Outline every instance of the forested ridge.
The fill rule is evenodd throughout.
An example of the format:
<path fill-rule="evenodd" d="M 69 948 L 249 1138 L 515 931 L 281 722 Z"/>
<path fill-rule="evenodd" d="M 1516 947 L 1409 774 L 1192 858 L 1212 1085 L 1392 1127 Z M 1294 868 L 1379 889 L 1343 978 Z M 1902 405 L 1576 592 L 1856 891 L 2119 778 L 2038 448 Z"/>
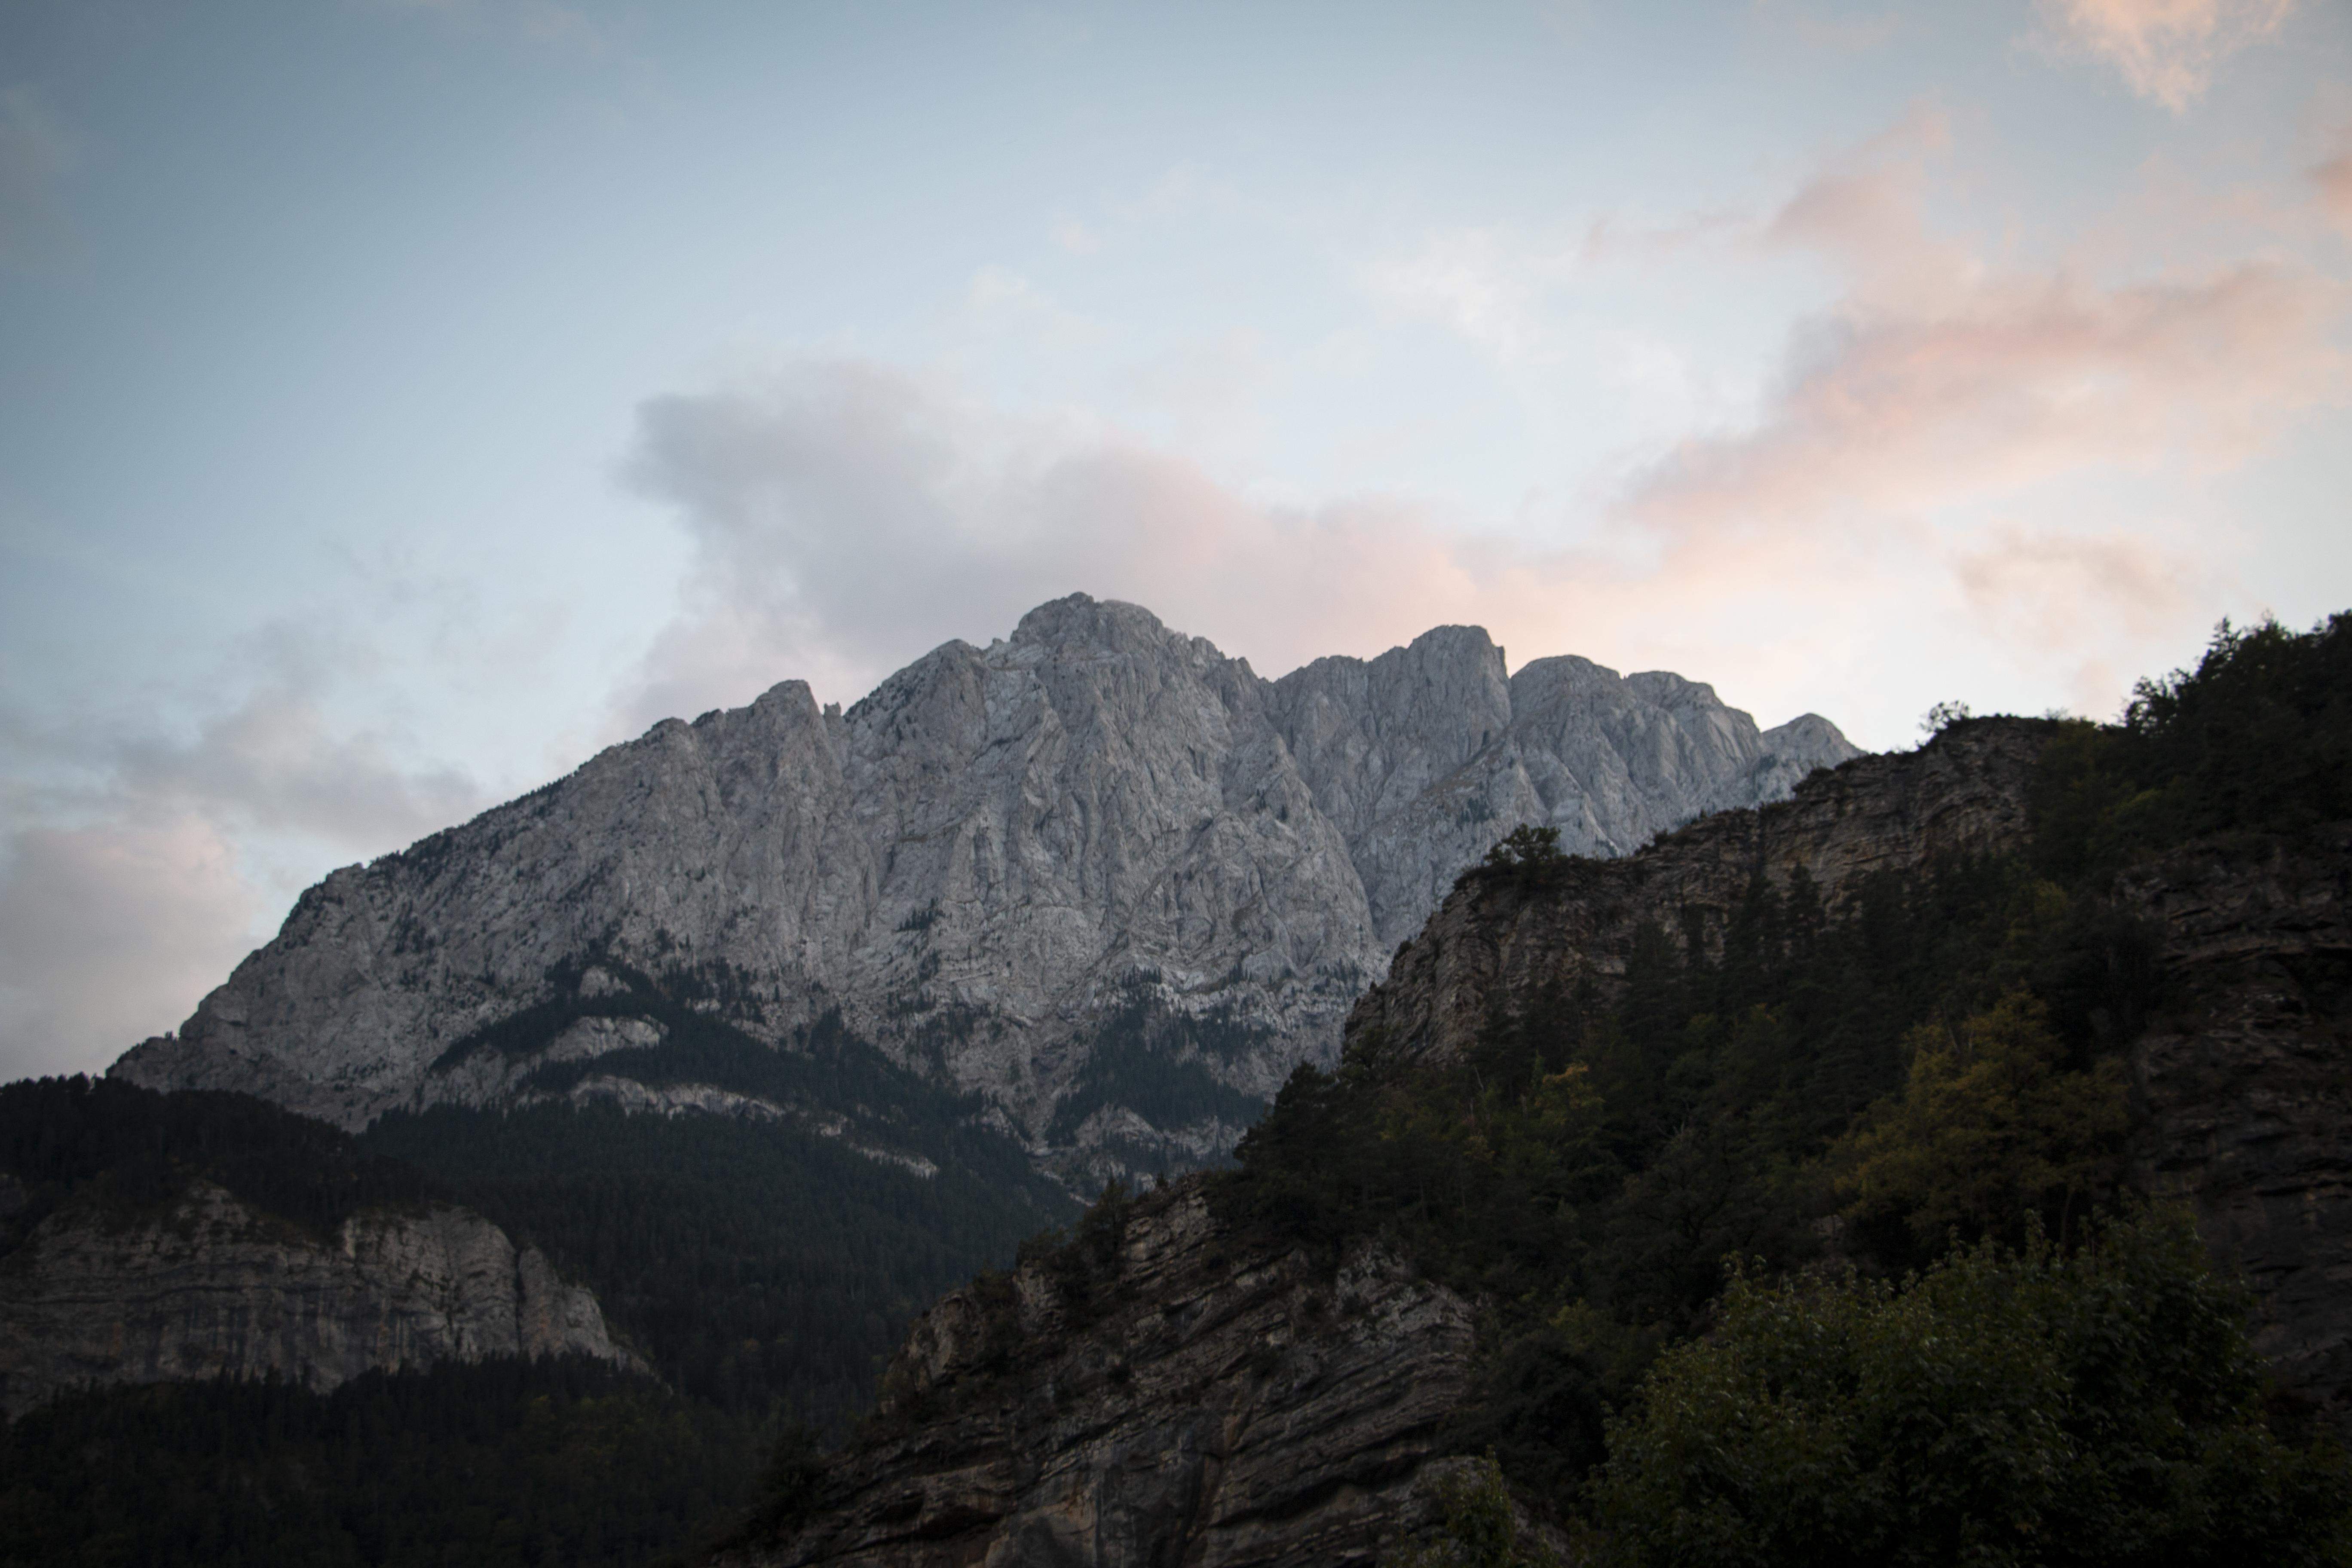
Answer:
<path fill-rule="evenodd" d="M 2352 616 L 2308 631 L 2224 628 L 2195 669 L 2143 685 L 2121 722 L 2045 721 L 2030 848 L 1867 879 L 1832 906 L 1801 879 L 1640 932 L 1622 979 L 1585 975 L 1493 1007 L 1473 1051 L 1434 1063 L 1367 1033 L 1331 1072 L 1302 1068 L 1210 1193 L 1229 1225 L 1329 1259 L 1376 1236 L 1480 1304 L 1479 1384 L 1444 1437 L 1491 1465 L 1450 1486 L 1423 1562 L 1532 1563 L 1507 1496 L 1625 1563 L 2154 1563 L 2345 1561 L 2352 1489 L 2335 1435 L 2262 1378 L 2236 1284 L 2212 1275 L 2179 1215 L 2147 1207 L 2129 1184 L 2124 1056 L 2151 1015 L 2182 1005 L 2115 879 L 2145 858 L 2200 840 L 2283 845 L 2352 816 Z M 244 1098 L 58 1079 L 0 1088 L 0 1164 L 22 1185 L 0 1251 L 74 1194 L 151 1210 L 199 1173 L 320 1235 L 370 1204 L 467 1203 L 589 1285 L 662 1384 L 590 1365 L 490 1363 L 362 1379 L 328 1395 L 271 1384 L 189 1384 L 82 1394 L 23 1419 L 0 1438 L 0 1562 L 642 1562 L 743 1516 L 763 1463 L 772 1521 L 812 1498 L 813 1433 L 845 1429 L 912 1313 L 1066 1211 L 1008 1142 L 830 1035 L 799 1058 L 748 1049 L 730 1031 L 683 1029 L 670 1047 L 598 1059 L 646 1083 L 708 1082 L 796 1105 L 846 1073 L 938 1175 L 872 1157 L 802 1122 L 625 1114 L 599 1106 L 390 1115 L 358 1139 Z M 1520 830 L 1465 879 L 1501 901 L 1561 897 L 1570 868 L 1541 830 Z M 1091 1279 L 1118 1192 L 1091 1219 L 1021 1248 L 1071 1279 Z"/>
<path fill-rule="evenodd" d="M 545 1563 L 614 1568 L 651 1562 L 731 1518 L 750 1496 L 757 1454 L 752 1430 L 721 1412 L 593 1361 L 503 1361 L 445 1365 L 410 1374 L 369 1373 L 323 1395 L 273 1381 L 164 1384 L 72 1395 L 27 1414 L 0 1431 L 0 1564 L 27 1568 L 533 1568 Z"/>
<path fill-rule="evenodd" d="M 607 1104 L 394 1114 L 358 1137 L 240 1094 L 152 1091 L 109 1079 L 41 1079 L 0 1086 L 0 1167 L 19 1184 L 0 1206 L 0 1256 L 16 1248 L 58 1206 L 79 1196 L 121 1218 L 160 1215 L 199 1176 L 327 1242 L 361 1208 L 458 1202 L 481 1213 L 595 1289 L 613 1327 L 654 1369 L 654 1380 L 596 1368 L 489 1363 L 366 1378 L 324 1395 L 293 1386 L 214 1384 L 95 1391 L 33 1414 L 11 1427 L 0 1488 L 0 1539 L 26 1543 L 16 1563 L 634 1563 L 730 1525 L 752 1499 L 754 1472 L 782 1435 L 841 1431 L 867 1404 L 880 1367 L 916 1310 L 978 1270 L 1008 1260 L 1023 1237 L 1071 1207 L 1006 1138 L 969 1124 L 969 1106 L 905 1079 L 845 1037 L 819 1039 L 808 1060 L 761 1061 L 715 1031 L 624 1063 L 654 1082 L 719 1079 L 741 1092 L 799 1093 L 837 1079 L 938 1167 L 929 1177 L 822 1135 L 803 1121 L 625 1114 Z"/>
<path fill-rule="evenodd" d="M 2125 1178 L 2131 1113 L 2121 1058 L 2154 1007 L 2179 1004 L 2155 962 L 2157 939 L 2113 896 L 2116 874 L 2146 857 L 2218 836 L 2282 844 L 2352 815 L 2352 616 L 2306 632 L 2223 626 L 2195 669 L 2142 684 L 2119 723 L 2051 721 L 2034 790 L 2031 849 L 1871 877 L 1833 911 L 1806 885 L 1754 884 L 1735 910 L 1641 931 L 1621 984 L 1582 981 L 1495 1005 L 1475 1048 L 1456 1061 L 1422 1061 L 1374 1032 L 1358 1035 L 1335 1072 L 1301 1068 L 1214 1193 L 1231 1219 L 1325 1252 L 1378 1235 L 1483 1305 L 1482 1390 L 1455 1417 L 1452 1444 L 1499 1467 L 1490 1489 L 1456 1488 L 1438 1562 L 1532 1562 L 1498 1513 L 1501 1487 L 1596 1536 L 1591 1547 L 1633 1563 L 2189 1562 L 2344 1560 L 2352 1493 L 2336 1438 L 2262 1384 L 2236 1286 L 2210 1276 L 2183 1217 L 2146 1209 Z M 1524 829 L 1464 878 L 1501 900 L 1552 898 L 1570 869 L 1541 830 Z"/>

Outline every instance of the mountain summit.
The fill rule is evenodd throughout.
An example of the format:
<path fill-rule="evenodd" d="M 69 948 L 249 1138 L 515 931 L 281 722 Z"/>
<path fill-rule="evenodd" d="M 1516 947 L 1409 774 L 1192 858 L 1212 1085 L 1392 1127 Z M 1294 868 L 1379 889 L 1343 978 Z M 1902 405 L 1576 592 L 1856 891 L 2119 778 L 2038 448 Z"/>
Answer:
<path fill-rule="evenodd" d="M 1104 1173 L 1190 1164 L 1223 1152 L 1298 1061 L 1333 1059 L 1346 1010 L 1465 867 L 1516 825 L 1551 825 L 1568 852 L 1615 856 L 1699 814 L 1782 798 L 1808 773 L 1859 754 L 1830 722 L 1811 714 L 1765 732 L 1706 686 L 1659 671 L 1625 677 L 1573 656 L 1539 658 L 1513 671 L 1483 629 L 1443 626 L 1371 660 L 1327 657 L 1273 682 L 1135 605 L 1075 595 L 1040 606 L 985 649 L 950 641 L 892 676 L 845 713 L 787 680 L 746 708 L 665 721 L 548 786 L 307 890 L 274 941 L 247 958 L 179 1032 L 135 1047 L 111 1070 L 147 1087 L 238 1089 L 354 1129 L 392 1109 L 605 1098 L 639 1109 L 798 1118 L 906 1162 L 847 1108 L 763 1093 L 713 1066 L 752 1048 L 814 1053 L 866 1041 L 899 1067 L 963 1095 L 1040 1156 Z"/>

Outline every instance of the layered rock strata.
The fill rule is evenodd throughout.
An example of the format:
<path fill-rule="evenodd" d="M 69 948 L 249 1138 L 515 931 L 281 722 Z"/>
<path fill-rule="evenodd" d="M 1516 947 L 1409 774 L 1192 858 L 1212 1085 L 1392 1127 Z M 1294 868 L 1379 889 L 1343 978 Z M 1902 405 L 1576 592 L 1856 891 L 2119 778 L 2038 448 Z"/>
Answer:
<path fill-rule="evenodd" d="M 1421 1482 L 1435 1463 L 1437 1426 L 1464 1397 L 1474 1338 L 1470 1306 L 1376 1249 L 1357 1252 L 1334 1273 L 1297 1252 L 1250 1243 L 1216 1222 L 1193 1184 L 1145 1198 L 1100 1272 L 1076 1284 L 1045 1261 L 947 1297 L 918 1321 L 888 1373 L 877 1431 L 827 1469 L 815 1522 L 781 1541 L 724 1553 L 734 1568 L 826 1564 L 928 1568 L 982 1563 L 1133 1568 L 1173 1563 L 1212 1568 L 1371 1563 L 1427 1510 Z"/>
<path fill-rule="evenodd" d="M 2191 1201 L 2207 1243 L 2257 1292 L 2257 1345 L 2287 1384 L 2310 1395 L 2340 1422 L 2352 1426 L 2352 825 L 2340 825 L 2292 844 L 2263 837 L 2228 839 L 2191 847 L 2126 873 L 2118 890 L 2157 931 L 2162 1007 L 2129 1057 L 2143 1127 L 2135 1150 L 2143 1184 L 2158 1195 Z"/>
<path fill-rule="evenodd" d="M 2056 726 L 2045 721 L 1990 719 L 1955 726 L 1918 752 L 1864 757 L 1805 781 L 1787 802 L 1707 816 L 1633 857 L 1570 862 L 1557 884 L 1532 894 L 1507 879 L 1470 879 L 1449 897 L 1416 939 L 1399 953 L 1386 980 L 1361 997 L 1346 1026 L 1350 1037 L 1372 1031 L 1413 1054 L 1448 1058 L 1470 1047 L 1496 1005 L 1521 1007 L 1549 989 L 1591 981 L 1606 994 L 1622 978 L 1637 934 L 1646 924 L 1680 931 L 1688 914 L 1700 917 L 1713 940 L 1759 875 L 1783 895 L 1806 880 L 1827 910 L 1835 910 L 1873 872 L 1914 870 L 1945 856 L 1998 854 L 2021 849 L 2031 835 L 2028 792 L 2041 750 Z"/>
<path fill-rule="evenodd" d="M 0 1261 L 0 1411 L 12 1417 L 70 1387 L 197 1378 L 277 1376 L 324 1391 L 370 1370 L 421 1369 L 443 1361 L 579 1353 L 633 1366 L 636 1358 L 614 1343 L 593 1294 L 562 1279 L 537 1247 L 518 1247 L 501 1229 L 471 1211 L 448 1205 L 358 1213 L 325 1239 L 254 1209 L 217 1185 L 196 1181 L 165 1210 L 136 1216 L 113 1214 L 93 1194 L 66 1204 Z"/>
<path fill-rule="evenodd" d="M 541 790 L 368 866 L 341 869 L 304 895 L 276 940 L 247 960 L 179 1031 L 131 1050 L 114 1071 L 147 1087 L 236 1089 L 353 1128 L 398 1105 L 511 1103 L 541 1070 L 659 1041 L 656 997 L 781 1046 L 832 1018 L 907 1066 L 986 1100 L 1033 1145 L 1154 1133 L 1171 1150 L 1213 1153 L 1300 1060 L 1333 1058 L 1345 1010 L 1465 865 L 1519 822 L 1550 823 L 1571 852 L 1617 855 L 1702 812 L 1768 800 L 1854 749 L 1812 715 L 1765 732 L 1704 686 L 1658 673 L 1623 677 L 1576 658 L 1538 659 L 1513 673 L 1483 631 L 1443 627 L 1376 659 L 1324 658 L 1274 682 L 1133 606 L 1077 596 L 1044 606 L 988 648 L 950 642 L 892 677 L 845 714 L 786 681 L 747 708 L 666 722 Z M 1118 1033 L 1217 1089 L 1160 1107 L 1139 1101 L 1097 1047 Z"/>
<path fill-rule="evenodd" d="M 733 1568 L 902 1568 L 1031 1562 L 1076 1565 L 1371 1563 L 1423 1521 L 1436 1426 L 1466 1394 L 1471 1307 L 1371 1251 L 1349 1260 L 1335 1291 L 1302 1258 L 1222 1232 L 1191 1187 L 1129 1232 L 1100 1320 L 1073 1320 L 1049 1266 L 950 1296 L 916 1325 L 892 1372 L 882 1432 L 833 1463 L 814 1521 L 782 1539 L 732 1552 Z M 2118 904 L 2145 922 L 2165 1008 L 2130 1048 L 2142 1184 L 2191 1204 L 2219 1263 L 2241 1271 L 2257 1291 L 2257 1342 L 2284 1382 L 2344 1420 L 2352 1406 L 2352 824 L 2290 843 L 2249 836 L 2193 847 L 2133 868 L 2114 888 Z M 1834 910 L 1874 872 L 1916 870 L 1942 856 L 2012 854 L 2030 847 L 2029 795 L 2050 722 L 1990 719 L 1953 727 L 1917 752 L 1863 759 L 1802 783 L 1790 802 L 1706 818 L 1623 860 L 1574 864 L 1540 887 L 1506 876 L 1465 879 L 1349 1018 L 1351 1039 L 1379 1031 L 1393 1047 L 1443 1058 L 1470 1044 L 1496 1005 L 1521 1006 L 1584 978 L 1611 990 L 1643 923 L 1718 930 L 1759 874 L 1788 893 L 1806 883 Z"/>
<path fill-rule="evenodd" d="M 2145 924 L 2162 1009 L 2129 1048 L 2139 1185 L 2158 1196 L 2189 1202 L 2216 1261 L 2254 1288 L 2256 1342 L 2285 1384 L 2352 1418 L 2352 825 L 2288 841 L 2242 835 L 2189 847 L 2126 871 L 2113 889 L 2120 906 Z M 1705 818 L 1634 858 L 1571 866 L 1559 889 L 1532 894 L 1504 879 L 1471 881 L 1454 894 L 1350 1016 L 1349 1036 L 1378 1031 L 1397 1048 L 1444 1058 L 1471 1044 L 1494 1006 L 1522 1007 L 1550 988 L 1590 979 L 1609 994 L 1645 923 L 1675 931 L 1691 914 L 1717 934 L 1759 873 L 1785 894 L 1806 878 L 1832 910 L 1873 871 L 1914 869 L 1943 855 L 2018 852 L 2030 843 L 2029 790 L 2049 722 L 2002 719 L 1958 725 L 1919 752 L 1864 758 L 1804 783 L 1789 802 Z"/>

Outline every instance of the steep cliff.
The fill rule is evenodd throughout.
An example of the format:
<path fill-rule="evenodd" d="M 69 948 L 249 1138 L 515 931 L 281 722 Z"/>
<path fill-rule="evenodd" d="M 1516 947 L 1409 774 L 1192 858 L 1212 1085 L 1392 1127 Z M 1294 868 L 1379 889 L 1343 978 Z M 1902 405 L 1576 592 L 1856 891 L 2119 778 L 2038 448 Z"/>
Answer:
<path fill-rule="evenodd" d="M 1509 877 L 1472 877 L 1450 895 L 1379 984 L 1359 1000 L 1347 1025 L 1350 1036 L 1376 1033 L 1412 1054 L 1447 1058 L 1465 1050 L 1496 1008 L 1524 1009 L 1548 990 L 1590 979 L 1606 993 L 1622 975 L 1637 934 L 1645 925 L 1679 931 L 1693 916 L 1714 941 L 1758 877 L 1786 895 L 1804 879 L 1827 909 L 1836 910 L 1872 873 L 1914 871 L 1944 857 L 2011 853 L 2024 847 L 2032 833 L 2028 798 L 2041 748 L 2056 728 L 2048 721 L 1998 718 L 1953 727 L 1919 752 L 1864 757 L 1804 781 L 1787 802 L 1706 816 L 1639 853 L 1615 860 L 1571 860 L 1538 890 Z"/>
<path fill-rule="evenodd" d="M 719 1559 L 739 1565 L 1014 1563 L 1256 1565 L 1369 1563 L 1427 1507 L 1417 1484 L 1442 1458 L 1438 1425 L 1465 1395 L 1474 1340 L 1471 1306 L 1378 1248 L 1360 1248 L 1334 1271 L 1219 1223 L 1193 1181 L 1147 1197 L 1104 1233 L 945 1298 L 918 1322 L 891 1368 L 874 1428 L 824 1476 L 809 1526 L 785 1541 L 738 1547 Z"/>
<path fill-rule="evenodd" d="M 2257 1344 L 2285 1383 L 2315 1398 L 2342 1422 L 2352 1416 L 2352 824 L 2294 839 L 2252 835 L 2196 845 L 2125 873 L 2118 891 L 2157 930 L 2164 1005 L 2129 1056 L 2142 1125 L 2134 1148 L 2142 1184 L 2152 1193 L 2193 1203 L 2202 1234 L 2218 1257 L 2241 1271 L 2259 1295 Z"/>
<path fill-rule="evenodd" d="M 871 1041 L 899 1064 L 984 1100 L 1032 1147 L 1104 1151 L 1108 1168 L 1181 1164 L 1225 1149 L 1299 1059 L 1330 1060 L 1346 1008 L 1461 868 L 1517 822 L 1556 824 L 1571 850 L 1614 855 L 1700 812 L 1773 798 L 1811 770 L 1854 754 L 1832 727 L 1812 716 L 1765 733 L 1704 687 L 1663 673 L 1622 678 L 1578 658 L 1540 659 L 1507 675 L 1502 653 L 1476 628 L 1444 627 L 1374 660 L 1323 659 L 1274 683 L 1135 607 L 1076 596 L 1041 607 L 987 649 L 950 642 L 892 677 L 845 715 L 787 681 L 746 709 L 665 722 L 551 785 L 372 865 L 341 869 L 305 894 L 280 933 L 205 1000 L 180 1033 L 132 1049 L 113 1070 L 141 1085 L 236 1089 L 355 1128 L 395 1105 L 508 1103 L 577 1089 L 579 1062 L 673 1044 L 687 1026 L 787 1047 L 827 1029 Z"/>
<path fill-rule="evenodd" d="M 441 1361 L 580 1353 L 630 1366 L 635 1358 L 614 1342 L 593 1294 L 562 1280 L 545 1258 L 470 1211 L 443 1205 L 362 1210 L 326 1238 L 252 1207 L 213 1183 L 195 1180 L 168 1205 L 128 1213 L 98 1190 L 85 1192 L 51 1213 L 0 1260 L 0 1409 L 11 1417 L 69 1387 L 195 1378 L 277 1376 L 325 1391 L 371 1369 L 422 1369 Z"/>
<path fill-rule="evenodd" d="M 1570 1293 L 1522 1303 L 1447 1289 L 1385 1244 L 1352 1243 L 1336 1276 L 1268 1230 L 1219 1219 L 1248 1213 L 1184 1183 L 1126 1226 L 1071 1310 L 1071 1248 L 947 1299 L 917 1324 L 895 1366 L 881 1423 L 827 1468 L 806 1502 L 809 1518 L 736 1551 L 741 1564 L 1369 1563 L 1427 1518 L 1426 1481 L 1471 1429 L 1520 1431 L 1480 1406 L 1543 1376 L 1610 1375 L 1606 1363 L 1670 1322 L 1623 1289 L 1659 1258 L 1720 1284 L 1722 1256 L 1755 1249 L 1711 1216 L 1788 1173 L 1738 1165 L 1738 1146 L 1675 1135 L 1648 1166 L 1588 1186 L 1591 1224 L 1558 1232 L 1573 1257 L 1545 1259 Z M 1483 1173 L 1447 1213 L 1472 1221 L 1515 1180 L 1496 1152 L 1535 1124 L 1503 1120 L 1463 1063 L 1489 1049 L 1497 1018 L 1543 1012 L 1580 987 L 1588 1010 L 1624 997 L 1638 932 L 1664 928 L 1716 952 L 1759 878 L 1793 908 L 1811 901 L 1866 944 L 1872 898 L 1908 874 L 1973 861 L 1998 973 L 2032 951 L 2002 945 L 2014 910 L 2095 903 L 2132 934 L 2107 951 L 2149 969 L 2135 994 L 2157 999 L 2145 1028 L 2102 1037 L 2124 1045 L 2134 1084 L 2132 1161 L 2143 1189 L 2189 1201 L 2216 1260 L 2255 1288 L 2255 1340 L 2282 1382 L 2339 1417 L 2352 1413 L 2352 1311 L 2340 1283 L 2351 1268 L 2352 825 L 2290 837 L 2243 833 L 2193 842 L 2063 894 L 2031 870 L 2039 771 L 2059 724 L 1999 719 L 1956 725 L 1917 752 L 1861 759 L 1801 783 L 1790 802 L 1706 818 L 1623 859 L 1496 868 L 1465 877 L 1349 1020 L 1362 1083 L 1410 1063 L 1397 1093 L 1350 1126 L 1371 1148 L 1305 1147 L 1309 1183 L 1273 1190 L 1273 1209 L 1313 1203 L 1316 1163 L 1379 1167 L 1421 1161 L 1453 1139 L 1458 1163 L 1418 1170 Z M 1370 1212 L 1375 1234 L 1399 1218 L 1427 1245 L 1432 1211 L 1406 1176 L 1399 1210 Z M 1822 1215 L 1829 1188 L 1782 1184 L 1799 1217 Z M 1432 1091 L 1466 1096 L 1411 1126 Z M 1600 1116 L 1600 1101 L 1536 1113 Z M 1595 1414 L 1597 1381 L 1568 1399 Z M 1542 1279 L 1505 1262 L 1487 1279 Z M 1743 1114 L 1736 1077 L 1726 1126 Z"/>

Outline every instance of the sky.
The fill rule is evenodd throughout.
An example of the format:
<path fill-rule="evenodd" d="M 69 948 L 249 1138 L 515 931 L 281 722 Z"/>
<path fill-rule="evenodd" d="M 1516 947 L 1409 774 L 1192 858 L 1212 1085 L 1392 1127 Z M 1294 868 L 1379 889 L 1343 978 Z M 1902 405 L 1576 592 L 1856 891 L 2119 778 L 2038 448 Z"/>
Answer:
<path fill-rule="evenodd" d="M 2352 601 L 2352 5 L 2337 0 L 1375 4 L 566 4 L 552 0 L 14 0 L 0 10 L 0 1077 L 90 1069 L 182 1020 L 312 883 L 570 771 L 603 746 L 799 678 L 844 704 L 938 643 L 1006 636 L 1028 607 L 1074 591 L 1134 601 L 1274 677 L 1323 654 L 1374 655 L 1443 623 L 1484 625 L 1517 664 L 1560 652 L 1704 680 L 1767 725 L 1817 710 L 1872 750 L 1911 745 L 1931 704 L 2113 718 L 2138 678 L 2189 663 L 2222 617 L 2310 624 Z"/>

